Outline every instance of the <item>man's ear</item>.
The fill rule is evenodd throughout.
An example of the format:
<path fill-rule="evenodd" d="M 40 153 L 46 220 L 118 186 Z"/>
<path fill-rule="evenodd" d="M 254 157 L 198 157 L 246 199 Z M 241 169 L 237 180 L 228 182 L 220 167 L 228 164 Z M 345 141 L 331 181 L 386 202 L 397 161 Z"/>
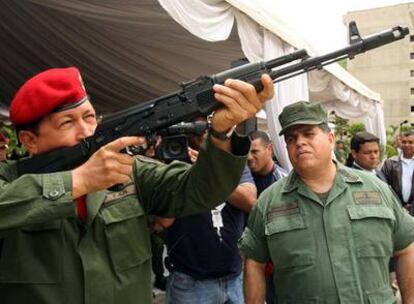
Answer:
<path fill-rule="evenodd" d="M 328 134 L 330 143 L 332 149 L 335 149 L 336 138 L 336 134 L 335 136 L 334 132 L 330 131 L 332 132 L 329 132 L 329 136 Z"/>
<path fill-rule="evenodd" d="M 19 139 L 19 140 L 26 149 L 30 154 L 34 154 L 36 153 L 38 149 L 37 140 L 37 136 L 34 132 L 26 130 L 21 130 L 18 135 Z"/>
<path fill-rule="evenodd" d="M 356 150 L 352 149 L 351 148 L 351 153 L 353 158 L 355 159 L 356 158 L 356 154 L 357 154 Z"/>
<path fill-rule="evenodd" d="M 271 150 L 269 151 L 273 153 L 273 144 L 271 143 L 269 143 L 267 147 L 268 150 Z"/>

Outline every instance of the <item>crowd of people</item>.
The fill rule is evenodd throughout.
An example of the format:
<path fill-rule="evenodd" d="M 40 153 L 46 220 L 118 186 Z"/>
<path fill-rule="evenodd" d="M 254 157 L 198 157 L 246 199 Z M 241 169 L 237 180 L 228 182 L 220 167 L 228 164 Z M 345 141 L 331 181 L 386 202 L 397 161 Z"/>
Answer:
<path fill-rule="evenodd" d="M 377 176 L 381 180 L 389 185 L 393 190 L 404 208 L 413 216 L 414 188 L 412 186 L 413 182 L 414 160 L 413 162 L 414 152 L 414 131 L 404 131 L 397 135 L 395 143 L 398 154 L 381 160 L 381 146 L 379 138 L 373 134 L 365 131 L 356 133 L 350 140 L 349 154 L 345 153 L 347 149 L 344 145 L 343 141 L 336 141 L 335 155 L 346 155 L 340 160 L 347 166 L 356 169 L 371 172 Z"/>
<path fill-rule="evenodd" d="M 261 79 L 264 89 L 259 93 L 248 83 L 232 79 L 214 87 L 214 96 L 222 105 L 209 119 L 209 127 L 203 135 L 188 135 L 188 159 L 166 163 L 157 158 L 156 146 L 147 148 L 147 156 L 122 153 L 126 147 L 147 144 L 144 137 L 121 137 L 101 147 L 83 164 L 66 171 L 19 175 L 18 168 L 19 160 L 2 161 L 0 167 L 0 303 L 151 303 L 153 286 L 166 290 L 166 303 L 241 303 L 394 303 L 399 296 L 406 303 L 414 303 L 414 225 L 413 210 L 414 132 L 401 133 L 401 154 L 385 160 L 381 167 L 379 138 L 367 132 L 357 133 L 351 140 L 348 167 L 341 163 L 346 158 L 334 149 L 340 145 L 329 126 L 327 112 L 320 103 L 299 101 L 285 107 L 278 117 L 292 168 L 289 172 L 282 168 L 275 157 L 272 142 L 266 132 L 258 130 L 241 137 L 235 130 L 235 126 L 254 116 L 274 94 L 272 81 L 266 74 Z M 98 124 L 96 112 L 90 101 L 78 69 L 71 67 L 46 70 L 27 80 L 17 92 L 10 106 L 10 119 L 15 126 L 19 141 L 32 156 L 75 145 L 94 134 Z M 121 191 L 107 190 L 118 184 L 124 184 Z"/>

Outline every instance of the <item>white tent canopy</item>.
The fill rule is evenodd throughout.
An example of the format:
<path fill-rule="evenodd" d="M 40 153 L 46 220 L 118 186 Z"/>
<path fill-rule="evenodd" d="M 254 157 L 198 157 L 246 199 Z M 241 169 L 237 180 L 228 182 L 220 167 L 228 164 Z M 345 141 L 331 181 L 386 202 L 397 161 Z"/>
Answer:
<path fill-rule="evenodd" d="M 53 67 L 75 66 L 80 69 L 88 91 L 99 114 L 104 115 L 177 91 L 177 83 L 190 80 L 202 75 L 209 75 L 228 69 L 231 62 L 241 57 L 247 57 L 250 61 L 267 60 L 304 48 L 312 56 L 323 54 L 300 37 L 301 29 L 290 27 L 292 22 L 283 19 L 284 5 L 283 1 L 255 0 L 114 0 L 99 1 L 93 0 L 34 0 L 18 1 L 0 0 L 0 40 L 0 80 L 1 86 L 0 105 L 8 106 L 16 91 L 25 80 L 42 70 Z M 269 129 L 277 150 L 278 157 L 284 166 L 289 167 L 283 141 L 277 134 L 278 128 L 277 115 L 285 105 L 300 99 L 322 102 L 341 116 L 364 121 L 368 130 L 385 140 L 382 107 L 378 94 L 371 91 L 337 65 L 329 65 L 322 70 L 299 76 L 276 84 L 277 88 L 275 100 L 266 104 Z M 277 10 L 271 10 L 277 4 Z M 233 26 L 237 22 L 237 29 Z"/>
<path fill-rule="evenodd" d="M 160 4 L 172 17 L 176 21 L 194 35 L 208 41 L 217 41 L 226 40 L 230 34 L 235 20 L 237 24 L 237 28 L 242 50 L 249 61 L 268 60 L 290 53 L 297 49 L 305 48 L 311 56 L 321 55 L 294 30 L 290 28 L 288 23 L 274 11 L 270 10 L 269 3 L 263 0 L 197 0 L 159 0 Z M 383 105 L 379 94 L 372 91 L 352 76 L 337 64 L 332 64 L 321 70 L 311 72 L 276 84 L 277 95 L 265 105 L 269 131 L 275 146 L 279 161 L 285 168 L 290 166 L 283 139 L 277 135 L 280 128 L 277 118 L 283 107 L 298 100 L 308 100 L 322 102 L 330 110 L 334 110 L 339 115 L 344 118 L 360 120 L 364 123 L 368 131 L 377 135 L 384 144 L 385 136 Z"/>

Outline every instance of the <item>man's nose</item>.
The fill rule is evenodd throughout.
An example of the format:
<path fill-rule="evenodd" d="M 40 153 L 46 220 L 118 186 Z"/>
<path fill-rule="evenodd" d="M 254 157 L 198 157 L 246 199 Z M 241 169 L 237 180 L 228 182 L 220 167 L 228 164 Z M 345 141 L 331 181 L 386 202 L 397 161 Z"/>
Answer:
<path fill-rule="evenodd" d="M 77 130 L 77 139 L 80 140 L 81 140 L 94 134 L 94 128 L 89 124 L 85 122 L 79 122 Z"/>
<path fill-rule="evenodd" d="M 305 142 L 305 138 L 306 140 L 305 136 L 303 136 L 299 134 L 296 138 L 296 140 L 295 141 L 297 146 L 303 145 Z"/>

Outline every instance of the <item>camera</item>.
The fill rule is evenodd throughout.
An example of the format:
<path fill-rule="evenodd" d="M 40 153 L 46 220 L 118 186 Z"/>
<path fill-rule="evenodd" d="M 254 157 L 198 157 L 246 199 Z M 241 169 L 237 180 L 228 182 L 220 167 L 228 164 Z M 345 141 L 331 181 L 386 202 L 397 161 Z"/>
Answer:
<path fill-rule="evenodd" d="M 183 122 L 169 127 L 160 131 L 159 134 L 162 138 L 160 145 L 156 149 L 156 157 L 168 163 L 174 160 L 178 160 L 183 161 L 190 162 L 188 154 L 188 147 L 189 147 L 187 135 L 203 136 L 208 127 L 208 123 L 204 121 L 198 121 L 194 122 Z"/>

